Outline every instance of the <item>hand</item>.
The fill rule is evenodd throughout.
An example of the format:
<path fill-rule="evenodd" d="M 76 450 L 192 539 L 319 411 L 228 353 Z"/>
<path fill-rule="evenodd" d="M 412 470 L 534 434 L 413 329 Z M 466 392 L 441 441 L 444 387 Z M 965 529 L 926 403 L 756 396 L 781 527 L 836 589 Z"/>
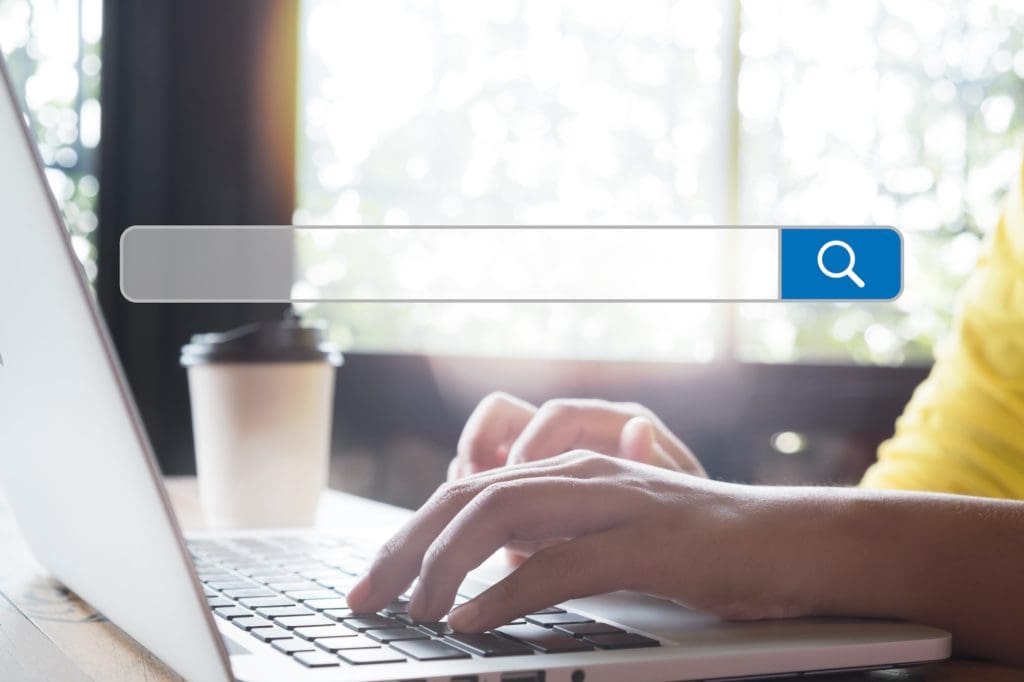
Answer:
<path fill-rule="evenodd" d="M 692 452 L 648 409 L 636 403 L 616 403 L 599 400 L 563 399 L 549 401 L 538 407 L 515 397 L 501 392 L 490 394 L 481 401 L 470 416 L 459 440 L 456 456 L 449 466 L 448 479 L 453 480 L 506 465 L 541 460 L 580 448 L 705 477 L 706 473 Z"/>
<path fill-rule="evenodd" d="M 386 605 L 419 579 L 409 605 L 409 615 L 420 621 L 440 620 L 448 611 L 466 574 L 509 541 L 556 542 L 530 556 L 521 567 L 474 599 L 451 612 L 449 622 L 456 631 L 484 631 L 561 601 L 622 589 L 635 590 L 669 598 L 681 604 L 725 616 L 744 618 L 795 615 L 795 601 L 772 588 L 773 579 L 787 574 L 763 559 L 781 543 L 787 530 L 772 527 L 776 536 L 758 532 L 753 521 L 774 519 L 757 504 L 752 487 L 716 482 L 643 464 L 584 451 L 574 451 L 557 457 L 493 470 L 443 485 L 399 532 L 383 546 L 368 571 L 348 594 L 349 607 L 358 612 L 375 612 Z"/>

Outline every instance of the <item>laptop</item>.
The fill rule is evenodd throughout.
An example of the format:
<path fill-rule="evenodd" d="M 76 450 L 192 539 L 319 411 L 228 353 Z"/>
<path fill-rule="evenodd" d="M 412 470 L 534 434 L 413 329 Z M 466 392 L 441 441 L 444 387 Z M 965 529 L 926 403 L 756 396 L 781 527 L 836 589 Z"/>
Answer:
<path fill-rule="evenodd" d="M 944 659 L 950 652 L 950 634 L 931 627 L 882 620 L 812 619 L 734 623 L 695 613 L 665 601 L 638 594 L 616 593 L 553 605 L 494 634 L 461 636 L 442 623 L 415 623 L 407 616 L 403 598 L 376 614 L 354 614 L 346 607 L 345 594 L 377 547 L 411 512 L 353 496 L 343 496 L 344 523 L 331 532 L 307 530 L 208 533 L 185 537 L 176 523 L 149 443 L 104 324 L 74 254 L 5 69 L 0 64 L 0 357 L 0 481 L 26 540 L 41 563 L 64 584 L 188 680 L 445 680 L 464 682 L 584 682 L 738 678 L 813 671 L 882 668 Z M 502 576 L 507 568 L 494 558 L 469 576 L 460 590 L 460 601 L 471 597 Z"/>

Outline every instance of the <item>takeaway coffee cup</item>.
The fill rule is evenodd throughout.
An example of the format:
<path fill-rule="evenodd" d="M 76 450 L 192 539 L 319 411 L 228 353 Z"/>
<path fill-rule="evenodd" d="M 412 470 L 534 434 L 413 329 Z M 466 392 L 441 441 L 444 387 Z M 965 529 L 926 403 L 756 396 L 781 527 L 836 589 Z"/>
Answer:
<path fill-rule="evenodd" d="M 284 320 L 250 325 L 226 332 L 195 335 L 182 349 L 180 363 L 187 369 L 195 443 L 200 501 L 205 521 L 211 527 L 240 527 L 307 526 L 314 522 L 318 500 L 327 483 L 334 377 L 343 357 L 335 347 L 326 342 L 323 327 L 304 324 L 291 313 Z"/>

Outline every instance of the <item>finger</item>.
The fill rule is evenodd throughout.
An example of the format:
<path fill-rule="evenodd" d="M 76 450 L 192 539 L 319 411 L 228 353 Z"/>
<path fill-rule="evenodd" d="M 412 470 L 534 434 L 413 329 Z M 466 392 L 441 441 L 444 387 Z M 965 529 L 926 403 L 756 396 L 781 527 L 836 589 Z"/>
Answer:
<path fill-rule="evenodd" d="M 611 403 L 595 400 L 568 400 L 560 399 L 546 402 L 538 410 L 511 447 L 508 458 L 509 464 L 540 460 L 557 455 L 577 447 L 591 449 L 614 456 L 620 430 L 629 417 L 614 407 Z"/>
<path fill-rule="evenodd" d="M 619 528 L 583 536 L 542 550 L 530 557 L 521 567 L 474 599 L 453 610 L 447 620 L 454 630 L 466 632 L 478 632 L 492 629 L 524 615 L 567 600 L 609 592 L 629 587 L 631 582 L 630 570 L 635 570 L 633 552 L 625 551 L 631 544 L 631 534 L 626 528 Z"/>
<path fill-rule="evenodd" d="M 463 429 L 457 447 L 457 459 L 461 461 L 460 468 L 463 476 L 505 465 L 510 446 L 529 422 L 536 411 L 536 407 L 525 401 L 505 393 L 496 392 L 485 397 L 474 410 Z"/>
<path fill-rule="evenodd" d="M 507 481 L 489 486 L 462 509 L 436 538 L 424 555 L 416 588 L 409 605 L 409 614 L 416 620 L 437 621 L 447 613 L 465 576 L 510 540 L 533 541 L 570 538 L 606 529 L 623 520 L 631 513 L 630 497 L 622 492 L 615 483 L 600 479 L 584 480 L 566 477 L 541 477 L 524 480 Z M 613 495 L 616 504 L 607 504 Z"/>
<path fill-rule="evenodd" d="M 447 471 L 446 481 L 454 481 L 471 475 L 468 471 L 464 461 L 456 456 L 449 463 Z"/>
<path fill-rule="evenodd" d="M 645 417 L 633 417 L 623 426 L 619 438 L 619 452 L 622 457 L 630 460 L 676 470 L 681 470 L 680 465 L 656 442 L 654 425 Z"/>
<path fill-rule="evenodd" d="M 615 403 L 599 400 L 560 400 L 549 401 L 540 407 L 511 447 L 508 457 L 509 463 L 541 460 L 576 448 L 589 449 L 611 455 L 622 455 L 618 450 L 622 429 L 628 421 L 638 416 L 645 416 L 654 427 L 655 442 L 674 460 L 681 463 L 692 456 L 686 448 L 656 417 L 643 407 L 632 403 Z"/>
<path fill-rule="evenodd" d="M 676 469 L 706 478 L 707 474 L 697 458 L 685 443 L 674 434 L 656 415 L 648 411 L 644 416 L 651 421 L 654 428 L 656 446 L 669 458 L 676 464 Z"/>
<path fill-rule="evenodd" d="M 513 445 L 508 457 L 508 462 L 534 461 L 576 448 L 590 449 L 609 454 L 617 454 L 622 429 L 628 421 L 638 416 L 645 417 L 654 427 L 656 463 L 697 475 L 706 476 L 703 468 L 688 447 L 670 431 L 658 417 L 641 405 L 634 403 L 615 403 L 599 400 L 555 400 L 544 403 Z M 659 454 L 663 454 L 676 464 L 673 466 Z"/>
<path fill-rule="evenodd" d="M 591 453 L 573 452 L 547 461 L 493 470 L 442 485 L 399 531 L 383 545 L 374 559 L 368 572 L 352 587 L 347 596 L 350 607 L 356 612 L 375 612 L 387 604 L 406 589 L 417 575 L 424 555 L 433 541 L 463 507 L 488 486 L 505 481 L 544 476 L 586 476 L 591 468 L 578 465 L 587 459 L 595 459 Z"/>

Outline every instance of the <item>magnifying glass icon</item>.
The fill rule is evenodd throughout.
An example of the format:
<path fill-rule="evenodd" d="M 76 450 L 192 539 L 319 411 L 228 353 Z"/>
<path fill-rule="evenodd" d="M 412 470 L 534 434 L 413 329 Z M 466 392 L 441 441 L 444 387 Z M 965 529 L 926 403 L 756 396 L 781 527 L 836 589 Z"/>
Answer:
<path fill-rule="evenodd" d="M 831 240 L 822 245 L 819 250 L 817 256 L 818 269 L 826 276 L 833 279 L 848 278 L 859 288 L 865 288 L 865 283 L 854 271 L 856 256 L 854 250 L 847 242 L 840 240 Z M 824 257 L 827 251 L 834 247 L 844 250 L 847 254 L 849 259 L 847 266 L 839 272 L 827 268 L 824 262 Z"/>

